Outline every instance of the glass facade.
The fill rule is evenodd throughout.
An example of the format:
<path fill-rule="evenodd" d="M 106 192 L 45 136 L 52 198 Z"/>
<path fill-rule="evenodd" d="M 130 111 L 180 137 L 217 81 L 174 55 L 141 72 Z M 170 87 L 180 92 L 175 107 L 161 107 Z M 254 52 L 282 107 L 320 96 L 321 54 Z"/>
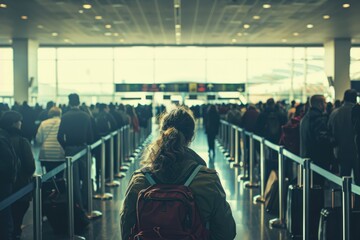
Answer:
<path fill-rule="evenodd" d="M 45 102 L 49 100 L 55 100 L 59 102 L 66 102 L 66 96 L 71 92 L 78 92 L 86 102 L 111 101 L 119 96 L 114 91 L 114 83 L 167 83 L 175 82 L 222 83 L 245 83 L 246 91 L 241 97 L 253 102 L 273 97 L 277 100 L 283 99 L 288 100 L 295 99 L 299 101 L 305 101 L 307 96 L 317 93 L 330 94 L 328 83 L 324 69 L 324 48 L 320 47 L 135 47 L 79 47 L 39 48 L 38 56 L 39 102 Z M 11 48 L 0 48 L 0 96 L 11 96 L 13 92 L 13 57 Z M 351 48 L 351 80 L 359 80 L 360 48 Z"/>

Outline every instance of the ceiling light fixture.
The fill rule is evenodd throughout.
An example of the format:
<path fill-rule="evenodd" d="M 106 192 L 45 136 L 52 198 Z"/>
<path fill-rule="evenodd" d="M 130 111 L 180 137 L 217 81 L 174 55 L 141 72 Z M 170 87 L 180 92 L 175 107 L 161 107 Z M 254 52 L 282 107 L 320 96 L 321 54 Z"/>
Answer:
<path fill-rule="evenodd" d="M 104 35 L 107 36 L 112 36 L 112 33 L 110 32 L 105 32 Z"/>
<path fill-rule="evenodd" d="M 281 40 L 283 43 L 287 42 L 287 39 L 283 39 Z"/>
<path fill-rule="evenodd" d="M 306 27 L 310 29 L 314 27 L 314 25 L 312 24 L 307 24 L 307 26 Z"/>
<path fill-rule="evenodd" d="M 324 14 L 323 19 L 326 20 L 330 19 L 330 16 L 329 15 L 325 15 Z"/>
<path fill-rule="evenodd" d="M 119 36 L 119 33 L 113 33 L 113 36 L 117 36 L 115 37 Z"/>
<path fill-rule="evenodd" d="M 254 20 L 258 20 L 262 17 L 256 15 L 254 16 L 253 17 Z"/>
<path fill-rule="evenodd" d="M 349 8 L 350 6 L 350 4 L 349 3 L 345 3 L 341 6 L 344 8 Z"/>
<path fill-rule="evenodd" d="M 174 8 L 180 8 L 180 0 L 174 0 Z"/>
<path fill-rule="evenodd" d="M 230 41 L 233 43 L 235 43 L 237 40 L 235 38 Z"/>
<path fill-rule="evenodd" d="M 39 29 L 43 29 L 45 27 L 43 25 L 39 25 L 37 26 Z"/>
<path fill-rule="evenodd" d="M 85 12 L 82 10 L 77 11 L 81 14 Z"/>
<path fill-rule="evenodd" d="M 84 5 L 83 3 L 83 8 L 86 9 L 91 9 L 92 7 L 92 5 L 87 3 L 85 3 Z"/>
<path fill-rule="evenodd" d="M 299 36 L 299 33 L 298 32 L 294 32 L 293 35 L 294 36 Z"/>
<path fill-rule="evenodd" d="M 96 21 L 97 20 L 101 20 L 102 18 L 102 16 L 95 16 Z"/>
<path fill-rule="evenodd" d="M 0 8 L 7 8 L 7 5 L 2 3 L 1 5 L 0 3 Z"/>
<path fill-rule="evenodd" d="M 263 8 L 267 9 L 271 8 L 271 4 L 263 4 Z"/>
<path fill-rule="evenodd" d="M 54 37 L 57 37 L 58 35 L 58 33 L 57 32 L 53 32 L 51 35 Z"/>
<path fill-rule="evenodd" d="M 20 17 L 22 18 L 21 19 L 23 20 L 27 20 L 28 18 L 28 16 L 24 15 Z"/>
<path fill-rule="evenodd" d="M 181 27 L 181 25 L 180 24 L 176 24 L 175 27 L 176 29 L 180 29 Z"/>
<path fill-rule="evenodd" d="M 238 35 L 236 36 L 242 36 L 242 33 L 240 32 L 236 34 Z"/>
<path fill-rule="evenodd" d="M 119 39 L 119 40 L 122 44 L 125 40 L 123 39 Z"/>
<path fill-rule="evenodd" d="M 65 42 L 69 43 L 71 41 L 68 39 L 64 39 L 64 43 Z"/>
<path fill-rule="evenodd" d="M 245 24 L 244 23 L 243 28 L 248 29 L 250 28 L 250 25 L 249 24 Z"/>
<path fill-rule="evenodd" d="M 105 27 L 105 28 L 110 29 L 112 26 L 110 24 L 106 24 Z"/>

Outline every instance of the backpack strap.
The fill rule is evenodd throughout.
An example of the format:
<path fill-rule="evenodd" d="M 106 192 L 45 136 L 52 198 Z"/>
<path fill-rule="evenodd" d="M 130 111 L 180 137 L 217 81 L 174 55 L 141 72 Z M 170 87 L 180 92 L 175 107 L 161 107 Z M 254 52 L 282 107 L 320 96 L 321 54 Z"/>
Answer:
<path fill-rule="evenodd" d="M 190 176 L 185 183 L 184 186 L 188 187 L 191 183 L 197 174 L 200 170 L 202 166 L 203 165 L 198 165 L 194 170 Z"/>
<path fill-rule="evenodd" d="M 156 182 L 151 175 L 148 169 L 144 168 L 145 169 L 141 169 L 141 171 L 144 175 L 147 180 L 150 184 L 152 186 L 156 184 Z"/>

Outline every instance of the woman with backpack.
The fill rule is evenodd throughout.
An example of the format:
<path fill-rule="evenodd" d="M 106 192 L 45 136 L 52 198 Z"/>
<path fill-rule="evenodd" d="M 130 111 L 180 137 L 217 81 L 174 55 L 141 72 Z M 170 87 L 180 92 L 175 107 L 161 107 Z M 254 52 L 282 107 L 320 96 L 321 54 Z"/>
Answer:
<path fill-rule="evenodd" d="M 131 239 L 210 239 L 229 240 L 235 238 L 236 232 L 235 222 L 229 205 L 226 201 L 225 193 L 216 171 L 207 167 L 203 159 L 188 147 L 194 138 L 195 122 L 192 112 L 188 108 L 178 107 L 163 116 L 161 120 L 160 137 L 148 147 L 142 162 L 143 168 L 134 172 L 127 189 L 125 198 L 121 212 L 121 221 L 122 239 L 126 240 Z"/>
<path fill-rule="evenodd" d="M 17 173 L 16 180 L 13 186 L 13 193 L 30 183 L 32 176 L 35 171 L 35 162 L 32 151 L 31 146 L 28 140 L 24 138 L 21 131 L 22 119 L 22 115 L 15 111 L 6 111 L 2 116 L 0 120 L 0 127 L 8 133 L 10 142 L 14 149 L 19 159 L 20 163 L 17 169 Z M 12 208 L 13 228 L 13 239 L 20 239 L 22 230 L 21 229 L 23 218 L 25 214 L 29 207 L 31 199 L 31 194 L 27 194 L 22 198 L 12 204 Z"/>

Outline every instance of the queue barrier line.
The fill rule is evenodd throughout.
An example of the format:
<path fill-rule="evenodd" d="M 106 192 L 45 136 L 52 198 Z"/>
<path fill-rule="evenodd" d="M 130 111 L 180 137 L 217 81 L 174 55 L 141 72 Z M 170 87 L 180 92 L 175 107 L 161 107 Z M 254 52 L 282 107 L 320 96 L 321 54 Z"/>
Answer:
<path fill-rule="evenodd" d="M 65 158 L 63 162 L 63 163 L 50 171 L 43 175 L 42 176 L 42 182 L 44 182 L 48 181 L 48 180 L 56 175 L 67 168 L 66 167 Z"/>
<path fill-rule="evenodd" d="M 84 149 L 72 156 L 65 156 L 67 157 L 71 157 L 72 159 L 73 164 L 75 162 L 85 155 L 87 154 L 87 149 L 85 146 Z"/>
<path fill-rule="evenodd" d="M 111 133 L 101 138 L 105 139 L 103 140 L 105 141 L 109 140 L 111 137 Z"/>
<path fill-rule="evenodd" d="M 283 155 L 289 159 L 296 162 L 297 163 L 301 165 L 305 164 L 304 163 L 304 159 L 289 151 L 285 149 L 283 149 Z"/>
<path fill-rule="evenodd" d="M 100 139 L 94 143 L 90 145 L 91 149 L 95 149 L 97 147 L 101 145 L 101 139 Z"/>
<path fill-rule="evenodd" d="M 352 192 L 358 195 L 360 195 L 360 186 L 353 184 L 351 184 Z"/>
<path fill-rule="evenodd" d="M 264 142 L 266 146 L 278 152 L 280 151 L 280 146 L 271 142 L 267 140 L 264 141 L 266 142 Z"/>
<path fill-rule="evenodd" d="M 263 138 L 264 137 L 261 137 L 257 135 L 253 134 L 253 138 L 259 142 L 261 142 Z"/>
<path fill-rule="evenodd" d="M 311 162 L 310 165 L 310 170 L 317 173 L 322 176 L 326 179 L 333 182 L 334 183 L 340 186 L 342 186 L 343 182 L 341 177 L 339 177 L 328 171 L 322 168 Z"/>
<path fill-rule="evenodd" d="M 8 207 L 12 204 L 26 195 L 30 193 L 34 190 L 34 182 L 31 182 L 11 195 L 6 198 L 0 202 L 0 211 Z"/>

